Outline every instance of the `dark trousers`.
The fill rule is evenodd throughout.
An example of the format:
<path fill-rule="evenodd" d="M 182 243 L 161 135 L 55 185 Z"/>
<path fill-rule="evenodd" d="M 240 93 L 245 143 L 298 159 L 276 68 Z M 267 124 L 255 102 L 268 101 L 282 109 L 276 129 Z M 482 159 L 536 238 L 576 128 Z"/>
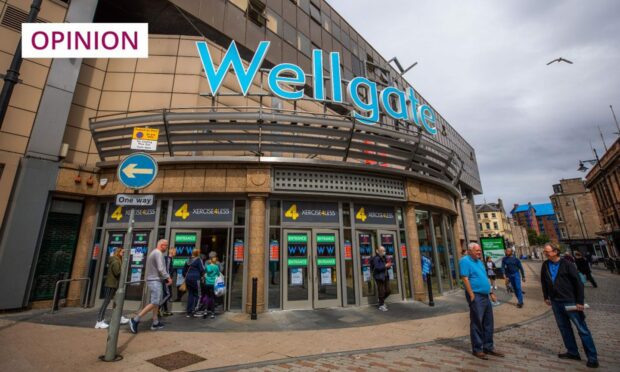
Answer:
<path fill-rule="evenodd" d="M 466 292 L 466 296 L 470 310 L 470 335 L 473 353 L 490 351 L 494 351 L 493 339 L 494 325 L 492 305 L 488 294 L 482 294 L 474 293 L 474 300 L 470 299 L 468 294 Z"/>
<path fill-rule="evenodd" d="M 206 287 L 207 307 L 207 311 L 210 312 L 214 313 L 215 311 L 215 301 L 216 297 L 214 291 L 214 285 L 211 285 L 207 284 Z"/>
<path fill-rule="evenodd" d="M 198 281 L 188 281 L 186 278 L 186 284 L 188 295 L 187 306 L 186 310 L 188 314 L 193 314 L 197 305 L 199 300 L 199 296 Z"/>
<path fill-rule="evenodd" d="M 571 322 L 575 325 L 582 342 L 583 347 L 586 353 L 588 360 L 594 362 L 598 361 L 597 358 L 597 353 L 592 336 L 586 324 L 584 312 L 574 311 L 568 311 L 565 309 L 566 305 L 574 305 L 574 303 L 567 303 L 556 301 L 551 301 L 552 305 L 552 309 L 565 346 L 569 354 L 575 355 L 579 355 L 579 351 L 576 342 L 575 336 L 571 326 Z"/>
<path fill-rule="evenodd" d="M 164 293 L 162 301 L 160 305 L 161 309 L 165 312 L 169 312 L 168 303 L 172 296 L 172 290 L 171 292 L 172 287 L 168 285 L 166 281 L 163 281 L 162 285 L 163 287 L 163 291 Z"/>
<path fill-rule="evenodd" d="M 588 281 L 590 281 L 594 288 L 595 287 L 596 289 L 597 285 L 597 284 L 595 280 L 592 275 L 592 272 L 588 272 L 584 274 L 586 277 Z"/>
<path fill-rule="evenodd" d="M 514 291 L 517 298 L 519 304 L 523 304 L 523 296 L 521 286 L 521 278 L 520 273 L 517 272 L 517 273 L 509 275 L 508 276 L 509 281 Z"/>
<path fill-rule="evenodd" d="M 391 294 L 391 290 L 389 284 L 389 280 L 375 280 L 377 287 L 379 306 L 380 306 L 384 305 L 385 299 Z"/>
<path fill-rule="evenodd" d="M 106 310 L 109 305 L 109 304 L 113 299 L 117 289 L 116 288 L 104 287 L 104 301 L 99 311 L 97 321 L 99 322 L 104 320 Z M 116 304 L 114 301 L 113 308 L 115 308 Z"/>

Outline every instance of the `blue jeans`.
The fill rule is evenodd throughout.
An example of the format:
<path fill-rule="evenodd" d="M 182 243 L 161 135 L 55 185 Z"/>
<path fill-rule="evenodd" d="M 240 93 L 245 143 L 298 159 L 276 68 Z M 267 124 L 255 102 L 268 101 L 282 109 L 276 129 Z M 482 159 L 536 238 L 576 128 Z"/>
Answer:
<path fill-rule="evenodd" d="M 565 306 L 568 305 L 574 305 L 574 303 L 570 303 L 555 301 L 551 301 L 552 305 L 552 309 L 566 349 L 569 354 L 574 355 L 579 355 L 579 351 L 576 342 L 575 336 L 571 326 L 571 322 L 575 325 L 582 342 L 583 347 L 587 355 L 588 361 L 597 362 L 597 353 L 592 336 L 585 322 L 585 315 L 583 312 L 575 311 L 566 311 Z"/>
<path fill-rule="evenodd" d="M 468 294 L 466 292 L 466 296 L 470 309 L 470 335 L 472 346 L 472 350 L 474 353 L 492 351 L 494 350 L 493 339 L 494 326 L 492 305 L 488 295 L 475 293 L 473 301 L 470 299 Z"/>
<path fill-rule="evenodd" d="M 517 298 L 518 302 L 518 304 L 523 304 L 523 298 L 521 286 L 521 280 L 520 273 L 516 273 L 508 276 L 508 278 Z"/>

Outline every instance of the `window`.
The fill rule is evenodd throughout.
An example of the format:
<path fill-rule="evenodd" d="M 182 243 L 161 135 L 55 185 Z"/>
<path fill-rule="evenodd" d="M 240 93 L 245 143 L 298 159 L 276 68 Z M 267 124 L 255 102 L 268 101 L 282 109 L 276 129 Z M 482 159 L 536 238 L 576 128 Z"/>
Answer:
<path fill-rule="evenodd" d="M 273 32 L 274 33 L 279 35 L 279 31 L 281 30 L 282 20 L 282 18 L 270 9 L 267 9 L 266 14 L 267 24 L 267 28 Z"/>
<path fill-rule="evenodd" d="M 325 30 L 329 32 L 331 31 L 331 21 L 327 14 L 323 13 L 321 17 L 322 19 L 322 25 Z"/>
<path fill-rule="evenodd" d="M 265 26 L 266 21 L 265 12 L 266 7 L 265 3 L 259 0 L 249 0 L 247 11 L 247 15 L 249 19 L 259 26 Z"/>
<path fill-rule="evenodd" d="M 310 13 L 311 19 L 313 19 L 317 24 L 321 25 L 321 14 L 320 10 L 315 4 L 311 3 L 310 4 Z"/>
<path fill-rule="evenodd" d="M 490 230 L 490 224 L 487 222 L 485 225 L 487 230 Z"/>
<path fill-rule="evenodd" d="M 497 222 L 493 222 L 494 231 L 495 230 L 499 230 L 499 227 Z"/>
<path fill-rule="evenodd" d="M 244 11 L 246 11 L 248 6 L 248 0 L 230 0 L 230 2 Z"/>
<path fill-rule="evenodd" d="M 294 46 L 297 46 L 297 33 L 294 27 L 289 24 L 290 23 L 284 22 L 283 23 L 283 32 L 284 40 L 288 42 L 290 44 Z"/>
<path fill-rule="evenodd" d="M 311 46 L 310 41 L 303 33 L 299 32 L 297 36 L 297 46 L 300 51 L 308 56 L 312 55 L 311 54 Z"/>
<path fill-rule="evenodd" d="M 484 217 L 485 219 L 488 218 L 488 213 L 484 213 Z"/>
<path fill-rule="evenodd" d="M 494 213 L 491 214 L 492 218 L 496 218 L 496 214 Z"/>
<path fill-rule="evenodd" d="M 479 227 L 481 231 L 483 228 L 481 223 L 479 223 Z"/>

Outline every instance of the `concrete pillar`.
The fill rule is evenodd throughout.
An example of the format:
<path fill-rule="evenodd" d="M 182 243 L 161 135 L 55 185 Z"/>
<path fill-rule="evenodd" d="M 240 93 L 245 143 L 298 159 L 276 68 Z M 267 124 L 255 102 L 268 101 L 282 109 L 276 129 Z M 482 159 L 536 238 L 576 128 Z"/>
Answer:
<path fill-rule="evenodd" d="M 93 234 L 96 225 L 97 209 L 97 200 L 94 198 L 89 198 L 85 200 L 79 235 L 77 244 L 70 278 L 82 278 L 87 276 L 88 272 L 88 268 L 90 260 L 91 246 Z M 80 299 L 82 294 L 86 287 L 86 282 L 73 282 L 70 284 L 67 296 L 67 306 L 80 306 Z"/>
<path fill-rule="evenodd" d="M 257 292 L 257 312 L 264 312 L 265 308 L 265 254 L 266 202 L 267 194 L 249 194 L 250 213 L 249 224 L 248 267 L 246 304 L 245 309 L 246 313 L 251 313 L 252 297 L 252 278 L 256 277 L 258 279 Z"/>
<path fill-rule="evenodd" d="M 405 221 L 407 234 L 406 235 L 406 240 L 413 272 L 413 296 L 415 300 L 424 301 L 426 297 L 422 275 L 421 256 L 419 244 L 416 220 L 416 212 L 414 204 L 409 202 L 405 208 Z"/>

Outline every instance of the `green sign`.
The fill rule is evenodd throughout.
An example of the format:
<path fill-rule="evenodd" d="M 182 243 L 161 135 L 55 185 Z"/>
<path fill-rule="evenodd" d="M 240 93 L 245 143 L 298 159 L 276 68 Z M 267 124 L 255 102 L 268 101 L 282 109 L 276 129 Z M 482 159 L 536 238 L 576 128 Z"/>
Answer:
<path fill-rule="evenodd" d="M 180 268 L 184 267 L 185 263 L 187 262 L 187 258 L 173 258 L 172 261 L 172 266 L 175 268 Z"/>
<path fill-rule="evenodd" d="M 287 238 L 289 243 L 307 243 L 308 239 L 308 235 L 306 234 L 288 234 L 288 238 Z"/>
<path fill-rule="evenodd" d="M 503 237 L 481 237 L 480 240 L 482 250 L 485 257 L 490 257 L 497 265 L 505 255 L 505 245 Z"/>
<path fill-rule="evenodd" d="M 288 258 L 287 264 L 289 265 L 287 266 L 307 266 L 307 258 Z"/>
<path fill-rule="evenodd" d="M 318 234 L 316 238 L 318 244 L 319 243 L 335 243 L 335 235 L 333 234 Z"/>
<path fill-rule="evenodd" d="M 317 258 L 317 266 L 336 266 L 336 258 L 332 257 L 321 257 Z"/>
<path fill-rule="evenodd" d="M 196 243 L 196 234 L 192 233 L 188 233 L 190 234 L 176 234 L 175 239 L 175 243 Z"/>

